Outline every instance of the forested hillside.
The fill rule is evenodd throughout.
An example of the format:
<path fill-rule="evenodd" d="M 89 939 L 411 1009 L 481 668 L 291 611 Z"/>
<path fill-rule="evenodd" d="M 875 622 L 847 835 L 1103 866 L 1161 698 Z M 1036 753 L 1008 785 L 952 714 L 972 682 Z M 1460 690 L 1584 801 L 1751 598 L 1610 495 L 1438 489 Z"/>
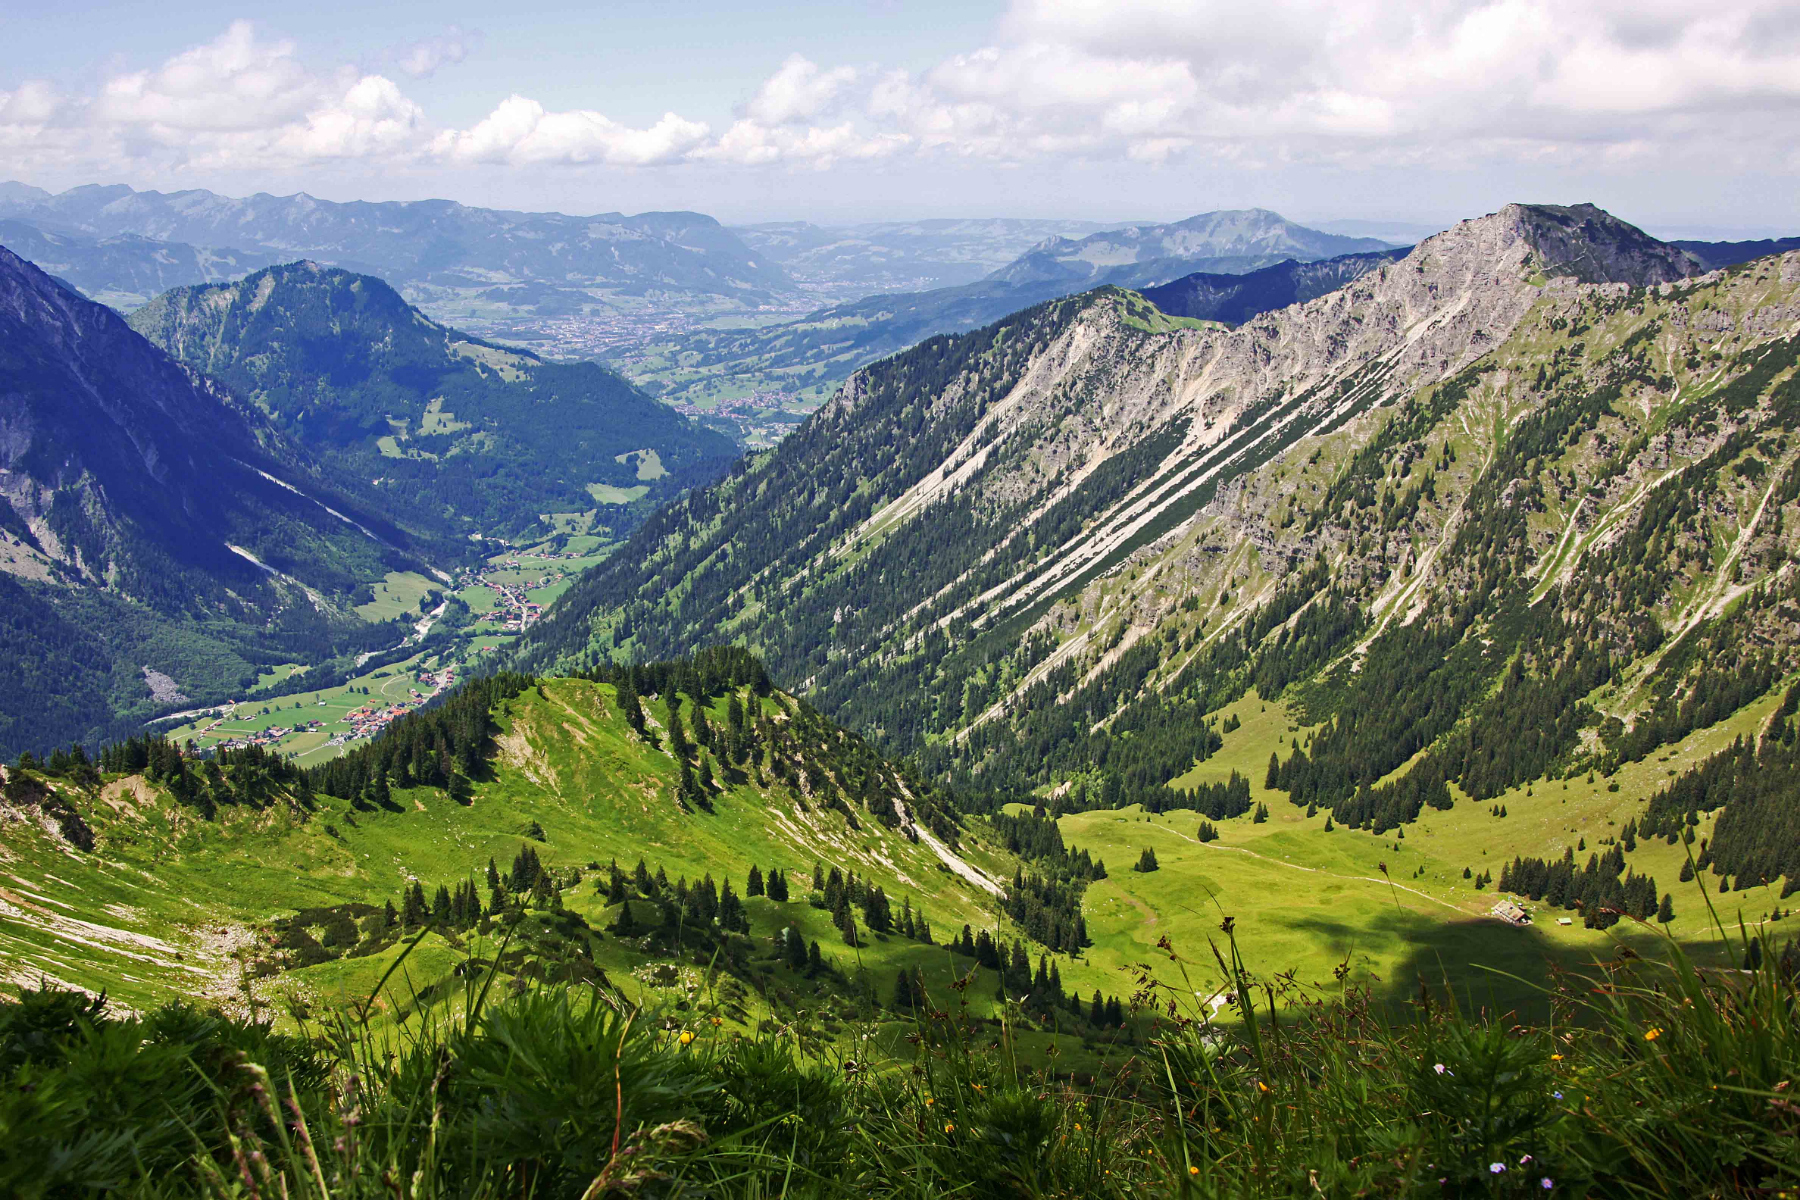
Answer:
<path fill-rule="evenodd" d="M 627 531 L 659 502 L 688 486 L 713 479 L 736 452 L 728 438 L 693 424 L 596 363 L 548 363 L 527 352 L 502 348 L 430 321 L 379 279 L 304 262 L 261 270 L 237 283 L 177 289 L 132 314 L 132 326 L 194 370 L 204 372 L 259 406 L 289 436 L 346 473 L 371 481 L 390 506 L 440 524 L 457 536 L 547 534 L 551 514 L 561 514 L 604 536 Z"/>
<path fill-rule="evenodd" d="M 659 515 L 626 553 L 589 576 L 537 631 L 527 662 L 577 662 L 665 653 L 723 634 L 742 640 L 825 711 L 965 785 L 1042 788 L 1067 808 L 1128 803 L 1235 814 L 1248 800 L 1189 782 L 1218 739 L 1210 715 L 1247 695 L 1282 702 L 1304 734 L 1282 744 L 1258 782 L 1311 812 L 1378 832 L 1544 779 L 1614 773 L 1719 722 L 1788 681 L 1794 668 L 1796 449 L 1794 320 L 1800 315 L 1800 259 L 1776 256 L 1703 277 L 1693 259 L 1594 209 L 1515 206 L 1444 233 L 1339 290 L 1227 332 L 1177 327 L 1132 294 L 1105 291 L 1049 304 L 967 337 L 938 339 L 866 370 L 787 444 Z"/>
<path fill-rule="evenodd" d="M 318 463 L 225 389 L 190 372 L 131 330 L 114 312 L 77 296 L 28 263 L 0 250 L 0 419 L 7 431 L 0 457 L 0 756 L 77 740 L 119 736 L 152 712 L 178 705 L 176 678 L 196 697 L 216 697 L 251 683 L 265 665 L 368 651 L 398 641 L 400 628 L 363 622 L 350 611 L 357 586 L 390 570 L 424 569 L 422 554 L 434 545 L 429 530 L 409 529 L 339 489 Z"/>

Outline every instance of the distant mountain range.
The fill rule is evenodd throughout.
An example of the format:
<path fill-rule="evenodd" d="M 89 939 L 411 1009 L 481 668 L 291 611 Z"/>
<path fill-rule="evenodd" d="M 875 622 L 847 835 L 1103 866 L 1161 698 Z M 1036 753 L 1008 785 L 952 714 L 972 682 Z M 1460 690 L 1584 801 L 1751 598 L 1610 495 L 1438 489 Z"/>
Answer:
<path fill-rule="evenodd" d="M 1195 271 L 1236 275 L 1289 259 L 1308 261 L 1348 254 L 1377 252 L 1394 248 L 1393 244 L 1373 239 L 1333 235 L 1300 226 L 1267 209 L 1213 211 L 1170 224 L 1137 226 L 1097 233 L 1076 240 L 1065 237 L 1050 238 L 988 278 L 1015 285 L 1055 281 L 1067 284 L 1070 292 L 1102 284 L 1134 288 L 1153 286 Z"/>
<path fill-rule="evenodd" d="M 1126 227 L 1073 239 L 1051 236 L 977 282 L 944 288 L 874 295 L 826 307 L 799 319 L 747 329 L 702 330 L 653 347 L 627 347 L 608 356 L 630 376 L 666 400 L 700 402 L 722 391 L 754 387 L 790 391 L 822 403 L 852 371 L 878 358 L 939 334 L 971 330 L 1038 302 L 1108 283 L 1133 289 L 1162 284 L 1195 272 L 1242 273 L 1292 259 L 1302 261 L 1391 248 L 1379 241 L 1326 234 L 1300 226 L 1264 209 L 1206 213 L 1171 224 Z"/>
<path fill-rule="evenodd" d="M 916 292 L 977 282 L 1049 239 L 1079 237 L 1125 227 L 1126 223 L 994 218 L 973 218 L 864 223 L 844 226 L 824 226 L 802 221 L 774 222 L 731 228 L 746 244 L 786 270 L 795 282 L 813 291 L 838 294 L 844 300 L 881 292 Z"/>
<path fill-rule="evenodd" d="M 131 233 L 102 236 L 42 228 L 22 220 L 0 219 L 0 242 L 23 258 L 72 285 L 91 298 L 123 310 L 135 308 L 161 292 L 177 287 L 236 278 L 278 260 L 274 254 L 192 245 L 155 239 Z"/>
<path fill-rule="evenodd" d="M 593 363 L 548 363 L 525 351 L 500 347 L 433 322 L 380 279 L 302 261 L 261 270 L 238 282 L 175 289 L 131 314 L 131 326 L 189 367 L 214 378 L 259 407 L 279 429 L 317 456 L 374 487 L 396 511 L 444 523 L 453 535 L 544 536 L 546 517 L 580 518 L 581 531 L 613 536 L 627 531 L 657 504 L 683 488 L 721 474 L 737 451 L 727 437 L 697 427 L 608 369 Z"/>
<path fill-rule="evenodd" d="M 14 182 L 0 186 L 0 216 L 27 222 L 47 231 L 72 231 L 103 238 L 132 235 L 197 246 L 228 246 L 265 260 L 306 257 L 381 276 L 396 285 L 433 282 L 461 287 L 546 281 L 637 296 L 664 293 L 759 301 L 794 288 L 782 269 L 756 254 L 710 216 L 686 212 L 578 216 L 483 209 L 445 201 L 336 203 L 304 194 L 234 198 L 199 189 L 164 194 L 118 186 L 81 186 L 57 194 Z"/>

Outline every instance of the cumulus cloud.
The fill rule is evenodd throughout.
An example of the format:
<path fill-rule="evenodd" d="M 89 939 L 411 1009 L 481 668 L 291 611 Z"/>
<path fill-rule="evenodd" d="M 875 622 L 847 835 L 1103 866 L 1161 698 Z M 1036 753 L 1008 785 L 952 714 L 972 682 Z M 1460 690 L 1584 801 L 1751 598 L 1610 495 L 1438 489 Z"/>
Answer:
<path fill-rule="evenodd" d="M 1124 150 L 1163 136 L 1205 143 L 1256 144 L 1296 152 L 1410 155 L 1426 148 L 1449 154 L 1522 153 L 1606 154 L 1629 144 L 1689 150 L 1721 139 L 1760 139 L 1800 101 L 1800 13 L 1780 0 L 1722 0 L 1703 8 L 1681 0 L 1592 0 L 1576 5 L 1540 0 L 1446 0 L 1426 5 L 1396 5 L 1375 0 L 1268 0 L 1256 6 L 1199 0 L 1017 0 L 1003 24 L 1005 39 L 978 85 L 991 98 L 996 81 L 1009 87 L 1011 109 L 1026 114 L 1068 98 L 1069 85 L 1028 68 L 1048 47 L 1101 64 L 1154 73 L 1161 82 L 1149 104 L 1122 103 L 1101 90 L 1055 124 L 1080 127 Z M 940 97 L 964 96 L 973 85 L 945 66 L 927 78 Z"/>
<path fill-rule="evenodd" d="M 537 101 L 516 94 L 507 98 L 487 117 L 467 131 L 445 131 L 432 143 L 432 153 L 453 162 L 501 164 L 569 164 L 602 163 L 611 165 L 644 166 L 678 161 L 705 141 L 709 130 L 705 124 L 687 120 L 671 112 L 647 129 L 632 129 L 594 111 L 550 112 Z"/>
<path fill-rule="evenodd" d="M 309 67 L 291 42 L 265 39 L 246 22 L 155 67 L 101 79 L 85 94 L 62 94 L 41 83 L 0 81 L 0 140 L 16 163 L 84 160 L 106 168 L 148 159 L 166 166 L 293 166 L 330 158 L 504 168 L 572 166 L 659 168 L 697 161 L 736 167 L 811 167 L 908 155 L 1002 163 L 1076 158 L 1157 163 L 1201 157 L 1246 164 L 1316 160 L 1397 164 L 1507 161 L 1623 163 L 1684 158 L 1763 168 L 1793 161 L 1791 130 L 1800 106 L 1800 11 L 1784 0 L 1595 0 L 1440 0 L 1410 5 L 1367 0 L 1014 0 L 988 46 L 948 46 L 936 63 L 913 71 L 879 63 L 827 64 L 795 53 L 779 64 L 735 111 L 710 122 L 674 109 L 642 127 L 587 108 L 552 110 L 521 88 L 467 128 L 437 126 L 393 79 L 424 78 L 469 56 L 481 35 L 455 27 L 384 52 L 381 70 Z"/>
<path fill-rule="evenodd" d="M 100 125 L 149 127 L 195 133 L 265 129 L 302 119 L 309 107 L 323 99 L 318 80 L 296 60 L 292 42 L 260 43 L 250 22 L 238 21 L 216 40 L 171 58 L 155 71 L 140 71 L 106 80 L 92 106 L 91 117 Z"/>
<path fill-rule="evenodd" d="M 744 116 L 762 125 L 784 125 L 816 118 L 833 107 L 858 74 L 855 68 L 845 66 L 826 71 L 800 54 L 794 54 L 764 83 L 746 107 Z"/>

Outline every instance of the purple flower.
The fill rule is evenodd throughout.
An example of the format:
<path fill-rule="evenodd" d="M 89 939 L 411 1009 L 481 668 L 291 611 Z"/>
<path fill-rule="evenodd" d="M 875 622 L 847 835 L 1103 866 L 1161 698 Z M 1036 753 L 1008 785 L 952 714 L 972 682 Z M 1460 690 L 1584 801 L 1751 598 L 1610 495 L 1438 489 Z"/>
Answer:
<path fill-rule="evenodd" d="M 1563 1093 L 1559 1091 L 1553 1091 L 1553 1097 L 1558 1100 L 1563 1099 Z"/>
<path fill-rule="evenodd" d="M 1496 1162 L 1489 1165 L 1490 1173 L 1497 1175 L 1505 1172 L 1507 1168 L 1503 1162 Z"/>
<path fill-rule="evenodd" d="M 1554 1181 L 1548 1177 L 1543 1177 L 1541 1180 L 1541 1187 L 1545 1190 L 1551 1190 L 1554 1186 Z"/>
<path fill-rule="evenodd" d="M 1518 1165 L 1523 1166 L 1528 1164 L 1533 1161 L 1532 1155 L 1526 1154 L 1521 1157 Z"/>

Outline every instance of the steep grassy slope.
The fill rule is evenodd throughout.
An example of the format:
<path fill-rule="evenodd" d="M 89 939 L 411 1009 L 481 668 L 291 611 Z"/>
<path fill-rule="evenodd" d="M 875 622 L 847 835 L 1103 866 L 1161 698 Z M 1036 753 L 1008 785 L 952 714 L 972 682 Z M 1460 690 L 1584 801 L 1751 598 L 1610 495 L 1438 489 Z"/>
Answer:
<path fill-rule="evenodd" d="M 513 535 L 553 521 L 552 514 L 592 514 L 603 531 L 623 532 L 678 489 L 713 478 L 735 452 L 728 438 L 697 427 L 597 364 L 550 364 L 527 352 L 502 349 L 430 321 L 380 280 L 307 262 L 262 270 L 237 283 L 177 289 L 132 314 L 133 327 L 193 369 L 207 373 L 255 403 L 291 436 L 348 473 L 370 481 L 396 507 L 444 522 L 457 534 Z M 639 461 L 651 454 L 662 466 L 647 479 Z"/>
<path fill-rule="evenodd" d="M 354 782 L 370 751 L 314 774 L 319 790 L 250 754 L 216 768 L 193 762 L 179 779 L 164 766 L 99 776 L 59 763 L 59 774 L 11 767 L 0 812 L 0 943 L 10 983 L 53 979 L 142 1007 L 186 993 L 278 1014 L 323 1013 L 366 998 L 412 931 L 380 924 L 384 902 L 404 913 L 407 886 L 474 885 L 489 919 L 444 926 L 412 952 L 388 1004 L 460 996 L 461 963 L 511 948 L 499 961 L 508 974 L 607 981 L 626 995 L 674 1003 L 715 956 L 743 1020 L 802 1007 L 821 1017 L 889 1003 L 901 968 L 921 967 L 939 990 L 973 963 L 943 947 L 967 924 L 984 930 L 1003 923 L 981 878 L 914 820 L 954 833 L 932 796 L 793 700 L 749 686 L 720 688 L 707 705 L 720 754 L 687 746 L 699 779 L 672 752 L 667 704 L 644 700 L 644 733 L 633 730 L 613 685 L 562 679 L 496 686 L 486 762 L 457 756 L 451 788 L 384 780 L 380 795 Z M 613 860 L 629 873 L 641 858 L 658 879 L 727 884 L 746 906 L 746 937 L 688 917 L 680 952 L 657 929 L 671 902 L 630 889 L 636 936 L 617 930 L 622 904 L 608 895 Z M 868 927 L 865 910 L 853 906 L 860 945 L 847 944 L 828 911 L 808 903 L 815 865 L 882 888 L 897 927 L 907 911 L 930 922 L 933 942 Z M 543 866 L 545 883 L 534 896 L 522 877 L 495 912 L 486 873 L 491 858 L 510 877 L 524 848 Z M 789 970 L 775 936 L 791 924 L 822 947 L 824 971 Z M 734 768 L 725 749 L 733 700 L 749 709 L 748 752 Z M 788 876 L 787 901 L 746 895 L 750 868 Z M 699 732 L 694 698 L 680 696 L 683 724 Z M 392 744 L 429 725 L 429 715 L 388 735 Z M 997 868 L 1017 861 L 989 849 L 983 859 Z M 1088 977 L 1117 994 L 1123 981 Z"/>

